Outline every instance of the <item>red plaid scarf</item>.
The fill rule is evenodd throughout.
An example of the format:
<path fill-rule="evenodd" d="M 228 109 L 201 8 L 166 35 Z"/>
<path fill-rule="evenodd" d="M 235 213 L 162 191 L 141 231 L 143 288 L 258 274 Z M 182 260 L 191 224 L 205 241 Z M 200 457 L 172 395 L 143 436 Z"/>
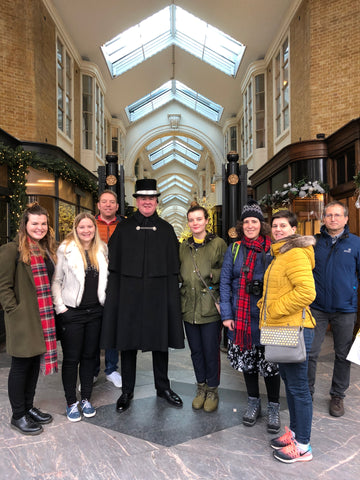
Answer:
<path fill-rule="evenodd" d="M 36 243 L 29 240 L 31 252 L 31 267 L 36 289 L 36 290 L 41 322 L 47 351 L 41 357 L 40 364 L 41 372 L 45 375 L 51 374 L 58 371 L 57 356 L 56 334 L 54 314 L 51 293 L 50 284 L 45 263 L 43 258 L 40 254 L 40 251 Z"/>
<path fill-rule="evenodd" d="M 245 237 L 242 239 L 241 244 L 245 246 L 248 253 L 246 259 L 244 258 L 243 264 L 240 271 L 238 293 L 238 300 L 235 318 L 235 327 L 234 344 L 238 345 L 242 351 L 243 349 L 250 350 L 252 345 L 251 330 L 250 295 L 251 294 L 246 293 L 246 283 L 252 281 L 257 254 L 263 251 L 267 252 L 270 249 L 271 241 L 269 237 L 260 236 L 255 240 L 250 240 Z M 245 266 L 249 268 L 248 273 L 243 273 L 243 267 Z"/>

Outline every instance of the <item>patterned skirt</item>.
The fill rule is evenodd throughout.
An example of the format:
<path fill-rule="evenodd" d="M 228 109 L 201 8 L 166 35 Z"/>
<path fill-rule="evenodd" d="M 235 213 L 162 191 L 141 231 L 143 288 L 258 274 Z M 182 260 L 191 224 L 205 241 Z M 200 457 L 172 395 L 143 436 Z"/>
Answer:
<path fill-rule="evenodd" d="M 255 346 L 254 344 L 250 350 L 240 350 L 240 346 L 233 344 L 232 340 L 228 340 L 228 349 L 227 356 L 230 362 L 230 365 L 237 371 L 251 374 L 260 373 L 261 376 L 268 377 L 279 374 L 278 364 L 272 363 L 265 360 L 264 351 L 264 346 Z"/>

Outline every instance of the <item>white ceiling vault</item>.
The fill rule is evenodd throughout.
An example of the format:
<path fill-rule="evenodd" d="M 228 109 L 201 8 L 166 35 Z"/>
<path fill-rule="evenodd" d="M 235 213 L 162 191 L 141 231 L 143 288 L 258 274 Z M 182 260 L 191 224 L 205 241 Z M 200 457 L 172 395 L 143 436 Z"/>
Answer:
<path fill-rule="evenodd" d="M 241 86 L 250 65 L 259 60 L 264 59 L 269 49 L 276 40 L 294 7 L 299 4 L 299 0 L 133 0 L 43 0 L 56 16 L 79 58 L 97 65 L 104 83 L 106 108 L 113 118 L 120 119 L 127 130 L 125 153 L 125 171 L 128 176 L 134 176 L 134 165 L 137 158 L 141 159 L 147 174 L 165 186 L 160 198 L 166 200 L 161 206 L 161 214 L 180 232 L 184 222 L 184 215 L 195 193 L 200 200 L 203 192 L 204 171 L 209 184 L 209 171 L 212 177 L 221 173 L 218 157 L 227 154 L 223 150 L 223 128 L 227 121 L 239 114 L 242 102 Z M 100 47 L 121 33 L 163 9 L 172 3 L 228 35 L 246 47 L 236 77 L 229 76 L 174 44 L 117 77 L 112 78 L 102 51 Z M 125 108 L 171 81 L 174 80 L 224 108 L 220 119 L 217 123 L 202 117 L 182 104 L 177 105 L 176 98 L 140 120 L 130 123 Z M 158 153 L 158 168 L 153 169 L 156 162 L 148 155 L 161 148 L 161 144 L 167 146 L 164 154 Z M 181 112 L 179 125 L 175 129 L 167 115 Z M 192 139 L 202 147 L 198 150 L 190 145 Z M 164 137 L 158 147 L 152 143 L 163 136 Z M 197 162 L 194 152 L 201 154 Z M 126 192 L 128 200 L 132 192 Z M 173 159 L 166 157 L 171 152 Z M 214 128 L 219 131 L 215 136 Z"/>

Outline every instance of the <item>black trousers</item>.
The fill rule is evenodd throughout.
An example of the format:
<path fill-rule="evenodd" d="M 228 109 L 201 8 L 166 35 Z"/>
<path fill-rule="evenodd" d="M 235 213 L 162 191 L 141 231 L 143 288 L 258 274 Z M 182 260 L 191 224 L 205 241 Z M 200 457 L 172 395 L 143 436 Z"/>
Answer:
<path fill-rule="evenodd" d="M 131 393 L 134 391 L 136 378 L 136 370 L 137 350 L 129 350 L 125 351 L 121 351 L 121 364 L 122 386 L 123 393 Z M 166 390 L 170 388 L 170 382 L 168 378 L 168 352 L 157 351 L 153 351 L 152 354 L 153 365 L 154 381 L 156 390 L 161 391 Z"/>
<path fill-rule="evenodd" d="M 40 356 L 26 358 L 12 357 L 11 366 L 8 379 L 8 393 L 14 419 L 20 419 L 29 410 L 33 407 L 33 402 L 40 369 Z"/>
<path fill-rule="evenodd" d="M 103 307 L 97 305 L 97 307 L 85 309 L 75 308 L 69 308 L 61 317 L 62 330 L 61 331 L 61 343 L 63 352 L 62 379 L 67 404 L 70 405 L 77 401 L 76 390 L 76 385 L 79 367 L 79 374 L 81 386 L 81 399 L 85 399 L 90 400 L 93 384 L 93 378 L 96 361 L 96 357 L 99 347 L 99 341 L 102 317 Z"/>
<path fill-rule="evenodd" d="M 220 321 L 202 324 L 192 324 L 184 322 L 186 334 L 191 352 L 191 357 L 197 382 L 202 383 L 206 382 L 209 387 L 217 387 L 220 382 L 220 340 L 222 324 Z"/>

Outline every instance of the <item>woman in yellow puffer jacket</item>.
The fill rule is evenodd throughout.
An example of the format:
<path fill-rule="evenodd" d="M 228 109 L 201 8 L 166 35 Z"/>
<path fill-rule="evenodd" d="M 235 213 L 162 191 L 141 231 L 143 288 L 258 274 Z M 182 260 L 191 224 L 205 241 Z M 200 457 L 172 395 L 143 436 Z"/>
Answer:
<path fill-rule="evenodd" d="M 316 243 L 314 237 L 296 235 L 297 220 L 295 214 L 287 210 L 281 210 L 272 217 L 272 234 L 275 241 L 271 247 L 274 259 L 266 271 L 264 278 L 264 291 L 263 296 L 258 303 L 260 310 L 260 329 L 264 323 L 273 326 L 303 326 L 307 357 L 305 361 L 300 363 L 279 363 L 279 370 L 285 386 L 290 418 L 290 429 L 286 429 L 286 434 L 271 440 L 271 445 L 274 450 L 274 457 L 285 463 L 291 463 L 299 461 L 308 461 L 312 459 L 310 440 L 312 417 L 312 400 L 307 379 L 308 357 L 313 339 L 315 322 L 311 314 L 309 306 L 315 298 L 316 294 L 312 271 L 315 265 L 313 245 Z"/>

